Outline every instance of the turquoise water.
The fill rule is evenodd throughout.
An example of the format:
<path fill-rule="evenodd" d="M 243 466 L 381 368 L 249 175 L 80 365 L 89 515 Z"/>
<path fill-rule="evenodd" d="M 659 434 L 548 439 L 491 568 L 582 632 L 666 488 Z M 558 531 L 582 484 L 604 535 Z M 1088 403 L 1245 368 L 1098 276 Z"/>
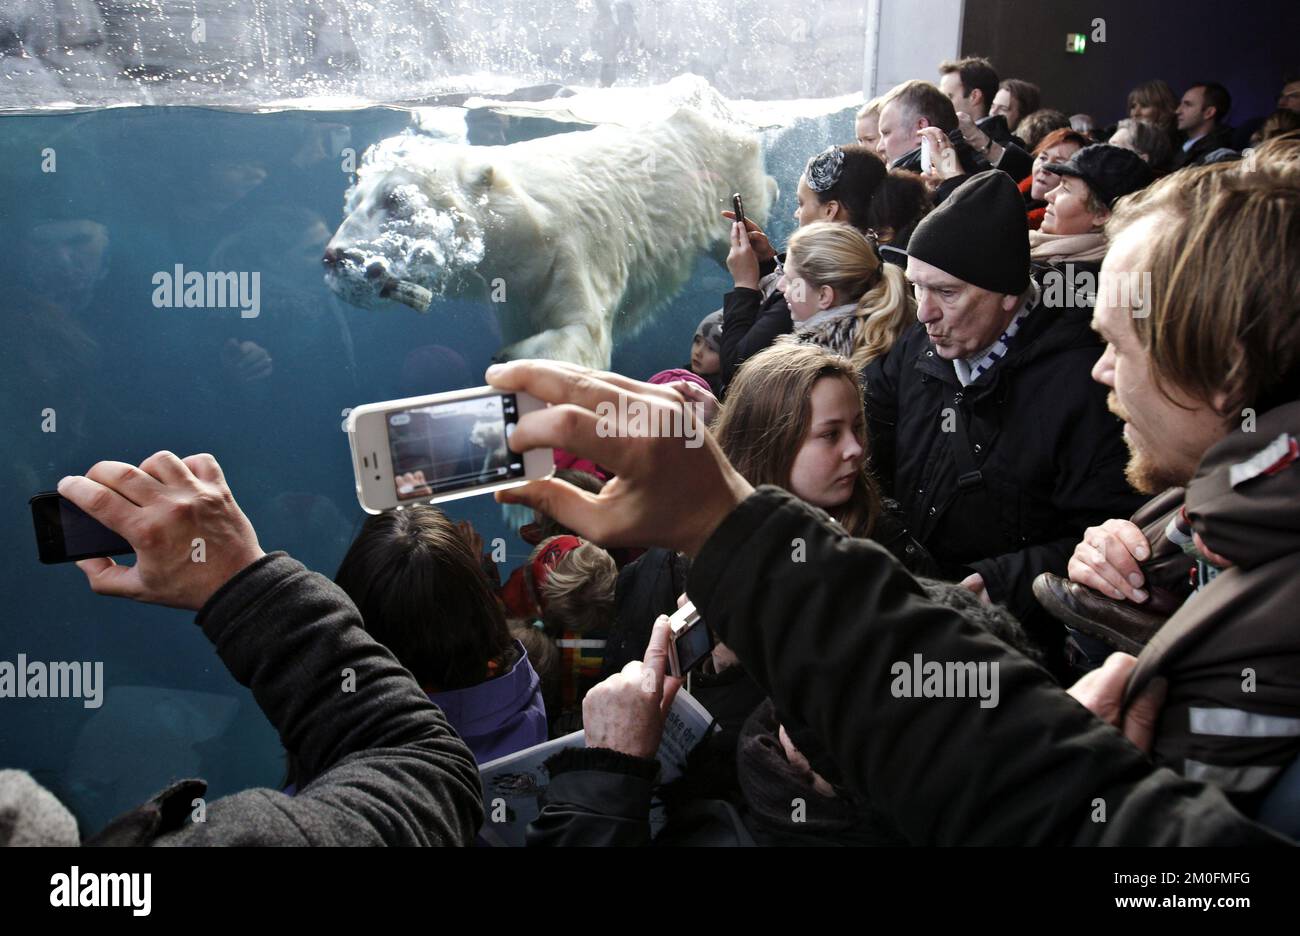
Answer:
<path fill-rule="evenodd" d="M 80 700 L 0 700 L 0 767 L 26 768 L 74 810 L 85 835 L 178 777 L 204 776 L 214 798 L 249 786 L 278 784 L 283 771 L 279 741 L 249 694 L 231 678 L 189 613 L 95 596 L 76 567 L 39 565 L 26 499 L 103 458 L 137 463 L 156 450 L 214 453 L 266 550 L 281 549 L 331 577 L 364 515 L 356 502 L 342 411 L 359 403 L 476 385 L 501 342 L 488 307 L 439 300 L 425 316 L 401 306 L 366 311 L 343 303 L 324 286 L 319 256 L 340 219 L 348 176 L 339 157 L 407 128 L 411 116 L 401 109 L 253 114 L 186 108 L 122 108 L 75 114 L 0 117 L 0 217 L 5 233 L 0 282 L 5 330 L 0 346 L 0 424 L 5 430 L 0 466 L 0 526 L 7 559 L 0 568 L 0 660 L 102 661 L 105 687 L 102 707 L 87 710 Z M 730 281 L 721 267 L 702 257 L 688 286 L 642 332 L 615 345 L 613 369 L 641 378 L 687 361 L 695 323 L 718 305 Z M 154 276 L 179 264 L 186 270 L 260 272 L 260 314 L 245 319 L 238 308 L 156 308 Z M 783 187 L 771 231 L 778 242 L 788 230 L 794 180 L 807 155 L 852 133 L 848 119 L 811 123 L 770 151 L 768 169 Z M 487 541 L 503 536 L 509 550 L 505 573 L 528 553 L 490 498 L 449 503 L 451 517 L 471 520 Z"/>

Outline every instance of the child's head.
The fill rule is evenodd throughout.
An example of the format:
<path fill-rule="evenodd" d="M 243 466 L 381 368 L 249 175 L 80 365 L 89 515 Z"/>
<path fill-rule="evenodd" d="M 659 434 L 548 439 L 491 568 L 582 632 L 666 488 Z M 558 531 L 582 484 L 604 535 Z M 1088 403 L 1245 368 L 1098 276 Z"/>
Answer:
<path fill-rule="evenodd" d="M 722 325 L 722 310 L 718 310 L 704 317 L 697 328 L 693 339 L 691 353 L 691 371 L 702 376 L 711 376 L 719 373 L 721 369 L 720 357 Z"/>
<path fill-rule="evenodd" d="M 365 628 L 378 641 L 388 647 L 427 691 L 448 691 L 476 685 L 490 676 L 490 664 L 503 662 L 512 644 L 506 622 L 477 558 L 444 513 L 434 506 L 418 505 L 369 517 L 340 564 L 335 580 L 360 610 Z"/>
<path fill-rule="evenodd" d="M 548 538 L 535 547 L 525 567 L 525 576 L 538 607 L 547 632 L 554 636 L 567 631 L 583 634 L 607 629 L 613 622 L 615 593 L 618 574 L 613 558 L 603 548 L 572 535 L 561 535 Z"/>
<path fill-rule="evenodd" d="M 802 499 L 831 513 L 854 535 L 868 535 L 880 510 L 880 495 L 867 467 L 865 413 L 856 371 L 848 360 L 811 343 L 781 343 L 750 357 L 738 371 L 714 427 L 714 433 L 728 459 L 752 485 L 771 484 L 783 487 Z"/>

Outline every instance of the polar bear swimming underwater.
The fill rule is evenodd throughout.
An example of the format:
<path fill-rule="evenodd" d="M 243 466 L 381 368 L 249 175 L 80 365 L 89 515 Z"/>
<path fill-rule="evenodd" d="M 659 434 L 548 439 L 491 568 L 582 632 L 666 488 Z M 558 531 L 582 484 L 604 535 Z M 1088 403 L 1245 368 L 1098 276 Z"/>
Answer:
<path fill-rule="evenodd" d="M 731 206 L 731 193 L 741 192 L 748 217 L 763 226 L 777 195 L 776 183 L 766 173 L 757 136 L 682 107 L 665 120 L 631 129 L 609 125 L 501 146 L 467 146 L 410 134 L 385 139 L 365 152 L 356 182 L 345 196 L 345 218 L 325 250 L 326 279 L 331 289 L 353 304 L 372 308 L 388 298 L 425 312 L 435 295 L 493 301 L 506 343 L 498 359 L 543 357 L 608 368 L 614 335 L 631 333 L 684 285 L 701 250 L 722 261 L 727 253 L 729 226 L 718 214 Z"/>

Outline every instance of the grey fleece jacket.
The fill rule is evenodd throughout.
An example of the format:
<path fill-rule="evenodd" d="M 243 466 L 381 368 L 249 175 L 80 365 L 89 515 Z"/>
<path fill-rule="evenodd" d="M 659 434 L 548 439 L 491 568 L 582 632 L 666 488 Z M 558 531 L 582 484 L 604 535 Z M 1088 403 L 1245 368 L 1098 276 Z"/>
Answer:
<path fill-rule="evenodd" d="M 474 758 L 444 717 L 397 660 L 363 630 L 359 613 L 341 588 L 282 553 L 272 553 L 239 573 L 209 600 L 196 619 L 235 678 L 248 687 L 289 751 L 295 752 L 307 783 L 292 797 L 271 789 L 251 789 L 207 803 L 205 822 L 194 822 L 192 800 L 206 789 L 200 781 L 182 781 L 113 823 L 87 844 L 227 845 L 420 845 L 469 844 L 483 821 L 481 790 Z M 348 669 L 355 674 L 355 691 L 344 691 Z"/>

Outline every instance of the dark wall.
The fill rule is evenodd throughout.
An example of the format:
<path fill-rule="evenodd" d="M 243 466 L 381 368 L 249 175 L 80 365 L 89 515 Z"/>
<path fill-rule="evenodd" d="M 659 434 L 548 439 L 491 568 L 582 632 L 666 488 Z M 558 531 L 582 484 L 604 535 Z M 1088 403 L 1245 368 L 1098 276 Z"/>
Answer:
<path fill-rule="evenodd" d="M 1193 81 L 1218 81 L 1226 86 L 1234 99 L 1228 121 L 1233 125 L 1273 111 L 1285 74 L 1300 73 L 1300 3 L 1205 0 L 966 0 L 961 44 L 963 54 L 990 57 L 1001 77 L 1030 80 L 1042 87 L 1044 104 L 1070 113 L 1087 112 L 1103 125 L 1125 116 L 1128 89 L 1147 79 L 1164 78 L 1178 97 Z M 1073 31 L 1090 35 L 1087 50 L 1082 55 L 1065 52 L 1065 36 Z M 1106 43 L 1091 42 L 1093 18 L 1105 19 Z"/>

